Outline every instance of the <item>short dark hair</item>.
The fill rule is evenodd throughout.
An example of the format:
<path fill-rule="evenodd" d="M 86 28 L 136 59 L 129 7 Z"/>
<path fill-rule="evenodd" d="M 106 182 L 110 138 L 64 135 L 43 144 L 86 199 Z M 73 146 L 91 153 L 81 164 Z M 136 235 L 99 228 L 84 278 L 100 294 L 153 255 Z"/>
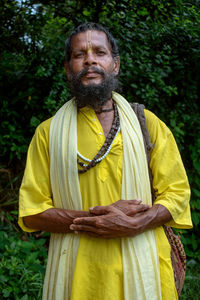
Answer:
<path fill-rule="evenodd" d="M 71 55 L 71 43 L 72 37 L 78 34 L 78 33 L 85 32 L 88 30 L 92 30 L 101 31 L 105 33 L 107 37 L 110 47 L 110 49 L 114 60 L 117 57 L 119 57 L 119 52 L 118 47 L 116 41 L 108 29 L 100 24 L 91 22 L 87 22 L 82 24 L 81 24 L 71 32 L 69 36 L 66 41 L 65 46 L 65 61 L 68 62 L 70 61 Z"/>

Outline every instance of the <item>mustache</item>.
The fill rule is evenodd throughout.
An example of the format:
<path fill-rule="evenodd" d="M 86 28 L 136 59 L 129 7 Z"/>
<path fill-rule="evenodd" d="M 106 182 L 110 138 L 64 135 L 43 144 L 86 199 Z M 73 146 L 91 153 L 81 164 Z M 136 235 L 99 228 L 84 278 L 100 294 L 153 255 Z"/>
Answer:
<path fill-rule="evenodd" d="M 104 70 L 94 66 L 92 67 L 87 67 L 82 70 L 76 74 L 73 74 L 73 78 L 76 78 L 76 80 L 81 80 L 83 76 L 85 76 L 90 70 L 90 72 L 94 72 L 100 74 L 104 79 L 106 76 L 106 74 Z"/>
<path fill-rule="evenodd" d="M 100 108 L 104 104 L 112 97 L 112 91 L 117 90 L 119 86 L 119 82 L 117 78 L 114 73 L 115 72 L 109 71 L 107 72 L 99 66 L 87 66 L 79 72 L 75 73 L 71 70 L 71 77 L 69 81 L 69 85 L 71 90 L 71 94 L 75 97 L 75 102 L 80 109 L 80 107 L 89 106 L 95 109 Z M 95 84 L 83 85 L 81 78 L 89 72 L 94 72 L 100 74 L 102 78 L 101 82 L 99 84 Z"/>

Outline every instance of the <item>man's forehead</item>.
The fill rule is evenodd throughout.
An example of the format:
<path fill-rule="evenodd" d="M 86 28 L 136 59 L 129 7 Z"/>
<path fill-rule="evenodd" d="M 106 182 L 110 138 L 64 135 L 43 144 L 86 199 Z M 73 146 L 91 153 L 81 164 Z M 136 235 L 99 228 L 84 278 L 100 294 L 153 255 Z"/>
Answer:
<path fill-rule="evenodd" d="M 81 32 L 72 37 L 71 44 L 71 49 L 75 48 L 84 47 L 88 47 L 88 45 L 94 45 L 106 47 L 110 49 L 110 47 L 107 36 L 103 31 L 92 30 L 88 30 L 84 32 Z"/>

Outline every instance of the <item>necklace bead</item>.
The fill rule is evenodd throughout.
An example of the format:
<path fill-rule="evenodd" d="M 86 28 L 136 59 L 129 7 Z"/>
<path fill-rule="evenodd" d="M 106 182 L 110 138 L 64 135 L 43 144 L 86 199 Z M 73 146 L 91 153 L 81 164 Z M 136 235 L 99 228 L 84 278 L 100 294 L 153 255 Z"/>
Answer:
<path fill-rule="evenodd" d="M 109 153 L 111 149 L 113 143 L 116 137 L 120 130 L 120 124 L 118 112 L 116 103 L 113 100 L 114 114 L 114 118 L 111 129 L 106 138 L 105 142 L 99 151 L 93 159 L 91 160 L 85 157 L 77 151 L 77 162 L 81 169 L 77 169 L 79 173 L 83 173 L 87 171 L 92 167 L 96 166 L 96 164 L 101 162 Z M 80 158 L 87 163 L 80 162 L 78 158 L 79 157 Z"/>

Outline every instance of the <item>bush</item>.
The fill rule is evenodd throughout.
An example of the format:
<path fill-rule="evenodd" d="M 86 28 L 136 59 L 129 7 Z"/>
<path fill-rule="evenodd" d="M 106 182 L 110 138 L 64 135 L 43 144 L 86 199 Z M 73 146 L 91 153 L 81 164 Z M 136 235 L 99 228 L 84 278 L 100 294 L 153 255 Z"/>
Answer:
<path fill-rule="evenodd" d="M 40 299 L 41 295 L 47 256 L 47 250 L 44 245 L 46 241 L 45 237 L 37 239 L 33 236 L 27 236 L 25 241 L 22 240 L 22 235 L 14 230 L 11 225 L 7 224 L 6 225 L 0 224 L 0 287 L 1 285 L 0 294 L 0 299 L 31 300 Z M 10 217 L 12 222 L 12 216 L 8 216 Z"/>
<path fill-rule="evenodd" d="M 180 298 L 180 300 L 199 300 L 200 293 L 199 289 L 200 283 L 200 266 L 194 260 L 190 260 L 187 264 L 185 281 L 184 284 L 182 292 Z"/>

